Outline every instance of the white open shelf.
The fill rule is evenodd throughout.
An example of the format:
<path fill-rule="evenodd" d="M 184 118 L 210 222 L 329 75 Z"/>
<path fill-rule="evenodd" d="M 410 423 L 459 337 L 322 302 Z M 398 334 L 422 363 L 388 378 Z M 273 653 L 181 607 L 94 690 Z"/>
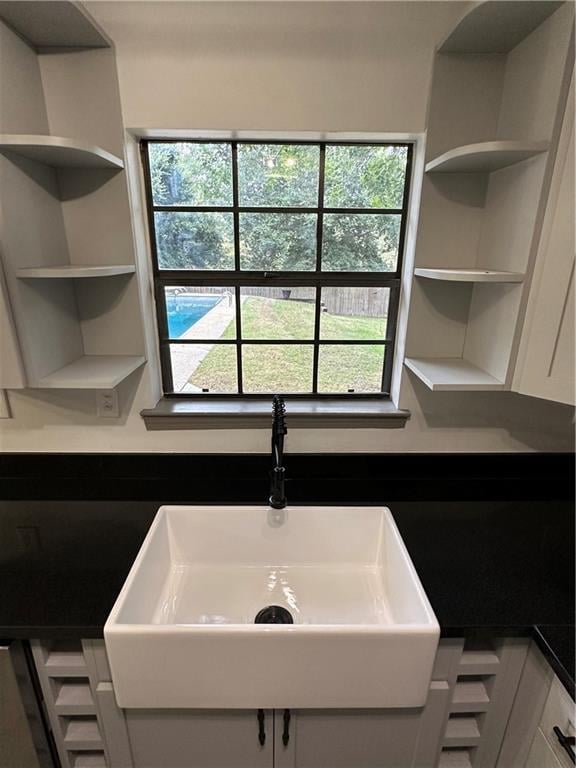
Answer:
<path fill-rule="evenodd" d="M 461 358 L 405 358 L 405 365 L 412 371 L 433 391 L 476 391 L 503 390 L 505 384 L 471 363 Z"/>
<path fill-rule="evenodd" d="M 499 671 L 500 665 L 500 661 L 498 655 L 492 651 L 488 650 L 473 650 L 467 651 L 465 650 L 462 654 L 458 671 L 458 676 L 469 675 L 488 675 L 495 674 Z"/>
<path fill-rule="evenodd" d="M 70 265 L 62 265 L 58 266 L 22 268 L 16 270 L 16 276 L 20 279 L 64 279 L 81 278 L 104 277 L 131 274 L 135 272 L 135 265 L 86 266 Z"/>
<path fill-rule="evenodd" d="M 97 721 L 95 717 L 72 717 L 65 719 L 63 718 L 64 725 L 63 729 L 64 735 L 63 743 L 67 750 L 86 750 L 103 749 L 103 744 Z"/>
<path fill-rule="evenodd" d="M 542 141 L 490 141 L 457 147 L 446 152 L 426 164 L 425 169 L 427 173 L 489 173 L 518 163 L 547 151 L 549 143 Z"/>
<path fill-rule="evenodd" d="M 450 708 L 450 713 L 463 713 L 482 712 L 487 711 L 490 701 L 485 685 L 481 680 L 458 680 L 454 688 L 453 698 Z"/>
<path fill-rule="evenodd" d="M 97 146 L 64 137 L 41 135 L 13 134 L 0 134 L 0 152 L 10 152 L 55 168 L 79 168 L 122 169 L 124 164 L 121 158 Z"/>
<path fill-rule="evenodd" d="M 84 656 L 81 650 L 74 651 L 57 648 L 49 652 L 45 661 L 44 666 L 49 677 L 80 677 L 87 674 Z"/>
<path fill-rule="evenodd" d="M 113 389 L 145 362 L 145 358 L 141 356 L 107 355 L 90 355 L 85 356 L 42 378 L 35 388 L 64 389 Z"/>
<path fill-rule="evenodd" d="M 450 717 L 448 720 L 443 745 L 447 747 L 470 747 L 477 746 L 480 741 L 480 733 L 477 720 L 473 714 L 459 717 Z"/>
<path fill-rule="evenodd" d="M 88 680 L 70 679 L 66 678 L 60 686 L 54 702 L 55 711 L 60 715 L 94 715 L 96 711 L 94 703 L 92 698 L 90 686 Z"/>
<path fill-rule="evenodd" d="M 472 764 L 469 750 L 465 749 L 443 749 L 440 755 L 440 759 L 438 764 L 438 768 L 472 768 Z"/>
<path fill-rule="evenodd" d="M 518 283 L 522 282 L 524 278 L 523 274 L 514 272 L 493 270 L 475 269 L 435 268 L 424 268 L 419 267 L 414 270 L 415 276 L 420 277 L 437 280 L 460 282 L 487 283 L 508 283 L 506 282 Z"/>
<path fill-rule="evenodd" d="M 39 51 L 61 50 L 87 48 L 109 48 L 112 44 L 107 36 L 86 12 L 79 3 L 69 2 L 45 2 L 34 0 L 22 3 L 9 0 L 1 0 L 0 5 L 0 16 L 32 46 Z"/>
<path fill-rule="evenodd" d="M 78 752 L 71 755 L 71 760 L 72 768 L 107 768 L 107 764 L 104 752 L 98 752 L 90 751 L 88 752 Z"/>
<path fill-rule="evenodd" d="M 442 53 L 506 53 L 516 46 L 547 18 L 563 4 L 552 0 L 517 0 L 513 2 L 506 0 L 493 0 L 489 2 L 477 3 L 460 21 L 438 49 Z"/>

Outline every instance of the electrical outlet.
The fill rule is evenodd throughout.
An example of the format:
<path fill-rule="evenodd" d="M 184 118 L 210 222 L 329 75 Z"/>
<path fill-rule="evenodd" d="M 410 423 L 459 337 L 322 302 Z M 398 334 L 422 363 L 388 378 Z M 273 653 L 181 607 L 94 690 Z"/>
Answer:
<path fill-rule="evenodd" d="M 119 415 L 119 401 L 117 391 L 114 389 L 101 391 L 96 394 L 96 407 L 98 417 L 117 418 Z"/>

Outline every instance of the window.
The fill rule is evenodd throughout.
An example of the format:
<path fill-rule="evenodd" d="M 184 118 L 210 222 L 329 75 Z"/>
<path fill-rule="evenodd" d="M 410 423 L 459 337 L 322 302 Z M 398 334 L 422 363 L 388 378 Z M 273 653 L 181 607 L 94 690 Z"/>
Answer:
<path fill-rule="evenodd" d="M 388 396 L 390 385 L 406 224 L 412 145 L 404 143 L 356 143 L 192 140 L 186 141 L 142 141 L 151 239 L 164 392 L 169 396 L 252 396 L 275 393 L 304 396 Z"/>

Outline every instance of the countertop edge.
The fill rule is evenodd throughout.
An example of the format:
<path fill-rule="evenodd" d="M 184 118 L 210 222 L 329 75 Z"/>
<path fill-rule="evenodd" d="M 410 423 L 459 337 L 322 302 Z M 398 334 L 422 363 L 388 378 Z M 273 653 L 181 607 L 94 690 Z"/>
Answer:
<path fill-rule="evenodd" d="M 546 634 L 547 625 L 537 625 L 534 626 L 532 635 L 537 645 L 554 671 L 556 675 L 572 699 L 576 701 L 575 690 L 575 682 L 574 675 L 570 673 L 566 667 L 569 660 L 565 658 L 564 654 L 560 653 L 560 649 Z M 568 633 L 574 638 L 576 628 L 572 625 L 567 625 L 560 627 L 560 625 L 553 625 L 553 629 L 556 630 L 560 628 Z M 573 654 L 575 649 L 572 646 L 572 664 L 574 661 Z"/>

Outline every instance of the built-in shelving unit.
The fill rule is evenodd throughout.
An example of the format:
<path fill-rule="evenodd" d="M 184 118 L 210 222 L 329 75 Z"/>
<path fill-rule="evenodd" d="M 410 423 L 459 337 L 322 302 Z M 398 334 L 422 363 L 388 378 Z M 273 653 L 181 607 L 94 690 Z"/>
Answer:
<path fill-rule="evenodd" d="M 504 389 L 504 383 L 473 364 L 461 358 L 405 358 L 405 365 L 414 373 L 433 391 L 465 391 L 500 390 Z"/>
<path fill-rule="evenodd" d="M 56 168 L 70 168 L 87 169 L 91 168 L 110 169 L 123 169 L 124 164 L 121 158 L 97 146 L 64 137 L 41 135 L 0 134 L 0 152 L 9 152 L 47 165 Z"/>
<path fill-rule="evenodd" d="M 16 270 L 16 276 L 20 279 L 78 279 L 107 277 L 131 274 L 135 272 L 135 265 L 84 266 L 76 265 L 58 265 L 60 266 L 20 268 Z"/>
<path fill-rule="evenodd" d="M 6 317 L 13 325 L 22 371 L 20 386 L 30 389 L 113 389 L 144 363 L 145 342 L 141 320 L 127 180 L 123 171 L 124 136 L 114 46 L 81 4 L 67 1 L 14 3 L 0 1 L 0 46 L 3 52 L 0 91 L 4 94 L 0 116 L 0 217 L 2 221 L 1 249 L 5 300 L 0 305 L 0 327 L 6 327 Z M 0 369 L 17 367 L 2 346 L 0 350 Z M 12 374 L 7 383 L 19 380 Z"/>
<path fill-rule="evenodd" d="M 98 355 L 87 355 L 43 377 L 38 383 L 36 388 L 56 389 L 113 389 L 132 373 L 145 363 L 144 356 Z"/>
<path fill-rule="evenodd" d="M 470 269 L 430 268 L 419 267 L 414 270 L 415 276 L 429 279 L 453 282 L 490 283 L 519 283 L 523 281 L 525 275 L 517 273 L 494 270 Z"/>
<path fill-rule="evenodd" d="M 452 149 L 429 161 L 425 167 L 426 173 L 490 173 L 526 160 L 544 152 L 548 149 L 548 143 L 541 141 L 532 142 L 516 141 L 490 141 L 462 146 Z"/>
<path fill-rule="evenodd" d="M 466 53 L 471 54 L 506 53 L 514 48 L 561 6 L 562 2 L 551 0 L 517 0 L 513 2 L 498 0 L 493 0 L 489 3 L 480 2 L 465 15 L 439 48 L 440 53 Z"/>
<path fill-rule="evenodd" d="M 512 390 L 517 352 L 534 266 L 550 172 L 558 145 L 558 124 L 573 64 L 570 52 L 574 10 L 568 3 L 491 1 L 473 5 L 436 51 L 429 102 L 425 166 L 407 332 L 405 366 L 431 390 L 462 391 Z"/>

